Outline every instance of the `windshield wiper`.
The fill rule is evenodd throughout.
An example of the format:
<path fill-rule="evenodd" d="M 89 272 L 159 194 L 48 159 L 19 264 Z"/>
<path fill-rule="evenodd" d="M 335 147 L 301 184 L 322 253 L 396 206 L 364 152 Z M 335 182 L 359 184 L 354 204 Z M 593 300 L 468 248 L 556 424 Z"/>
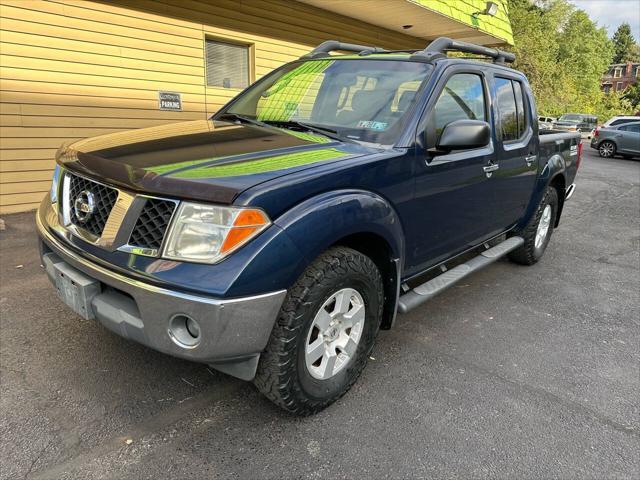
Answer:
<path fill-rule="evenodd" d="M 216 118 L 219 119 L 228 118 L 232 118 L 239 122 L 247 123 L 258 126 L 269 128 L 273 128 L 273 126 L 259 120 L 239 114 L 230 112 L 225 112 L 220 115 Z"/>
<path fill-rule="evenodd" d="M 343 142 L 350 140 L 340 136 L 336 130 L 327 127 L 323 127 L 315 125 L 305 123 L 299 121 L 290 120 L 286 121 L 270 121 L 267 123 L 288 128 L 292 126 L 302 128 L 308 130 L 312 132 L 318 133 L 332 139 Z"/>

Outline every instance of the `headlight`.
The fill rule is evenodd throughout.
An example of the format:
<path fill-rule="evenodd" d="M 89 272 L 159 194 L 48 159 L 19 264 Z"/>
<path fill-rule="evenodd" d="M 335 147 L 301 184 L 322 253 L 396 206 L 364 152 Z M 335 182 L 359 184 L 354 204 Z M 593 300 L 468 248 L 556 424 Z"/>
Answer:
<path fill-rule="evenodd" d="M 207 263 L 215 263 L 237 249 L 270 225 L 270 221 L 263 211 L 256 209 L 249 209 L 215 206 L 183 202 L 179 207 L 171 226 L 164 249 L 163 257 L 169 259 Z"/>
<path fill-rule="evenodd" d="M 53 174 L 52 182 L 50 190 L 50 197 L 51 203 L 57 203 L 58 199 L 58 189 L 59 185 L 61 168 L 57 163 L 56 165 Z"/>

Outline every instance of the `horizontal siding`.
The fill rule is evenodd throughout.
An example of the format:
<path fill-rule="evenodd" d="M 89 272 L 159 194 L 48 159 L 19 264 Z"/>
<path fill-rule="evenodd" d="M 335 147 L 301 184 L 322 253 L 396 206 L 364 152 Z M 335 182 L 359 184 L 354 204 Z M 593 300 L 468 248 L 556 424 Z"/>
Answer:
<path fill-rule="evenodd" d="M 204 39 L 209 37 L 253 46 L 252 81 L 275 68 L 306 53 L 314 46 L 328 39 L 393 48 L 421 47 L 423 41 L 293 1 L 277 0 L 116 0 L 107 2 L 83 0 L 0 0 L 0 144 L 0 213 L 9 213 L 34 208 L 47 191 L 55 152 L 61 144 L 88 137 L 130 129 L 157 126 L 172 122 L 207 118 L 240 91 L 205 86 Z M 177 91 L 182 94 L 183 112 L 170 112 L 158 110 L 157 90 Z"/>

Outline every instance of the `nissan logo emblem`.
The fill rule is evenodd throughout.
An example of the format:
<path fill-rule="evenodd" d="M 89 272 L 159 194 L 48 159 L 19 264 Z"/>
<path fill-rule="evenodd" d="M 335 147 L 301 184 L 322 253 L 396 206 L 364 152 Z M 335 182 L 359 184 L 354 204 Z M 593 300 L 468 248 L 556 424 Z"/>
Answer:
<path fill-rule="evenodd" d="M 93 193 L 88 190 L 84 190 L 77 196 L 74 202 L 74 211 L 75 215 L 79 221 L 83 223 L 91 217 L 95 210 L 95 197 Z"/>

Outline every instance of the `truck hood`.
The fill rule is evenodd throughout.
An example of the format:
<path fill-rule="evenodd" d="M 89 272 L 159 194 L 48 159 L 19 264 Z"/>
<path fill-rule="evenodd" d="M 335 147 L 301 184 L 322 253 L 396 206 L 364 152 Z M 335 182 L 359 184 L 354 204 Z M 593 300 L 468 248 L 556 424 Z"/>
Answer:
<path fill-rule="evenodd" d="M 242 192 L 261 183 L 326 162 L 341 161 L 381 150 L 352 143 L 344 143 L 319 135 L 283 129 L 215 121 L 201 121 L 186 122 L 115 133 L 82 140 L 61 148 L 57 156 L 58 162 L 66 169 L 91 178 L 138 192 L 163 196 L 229 204 Z"/>

